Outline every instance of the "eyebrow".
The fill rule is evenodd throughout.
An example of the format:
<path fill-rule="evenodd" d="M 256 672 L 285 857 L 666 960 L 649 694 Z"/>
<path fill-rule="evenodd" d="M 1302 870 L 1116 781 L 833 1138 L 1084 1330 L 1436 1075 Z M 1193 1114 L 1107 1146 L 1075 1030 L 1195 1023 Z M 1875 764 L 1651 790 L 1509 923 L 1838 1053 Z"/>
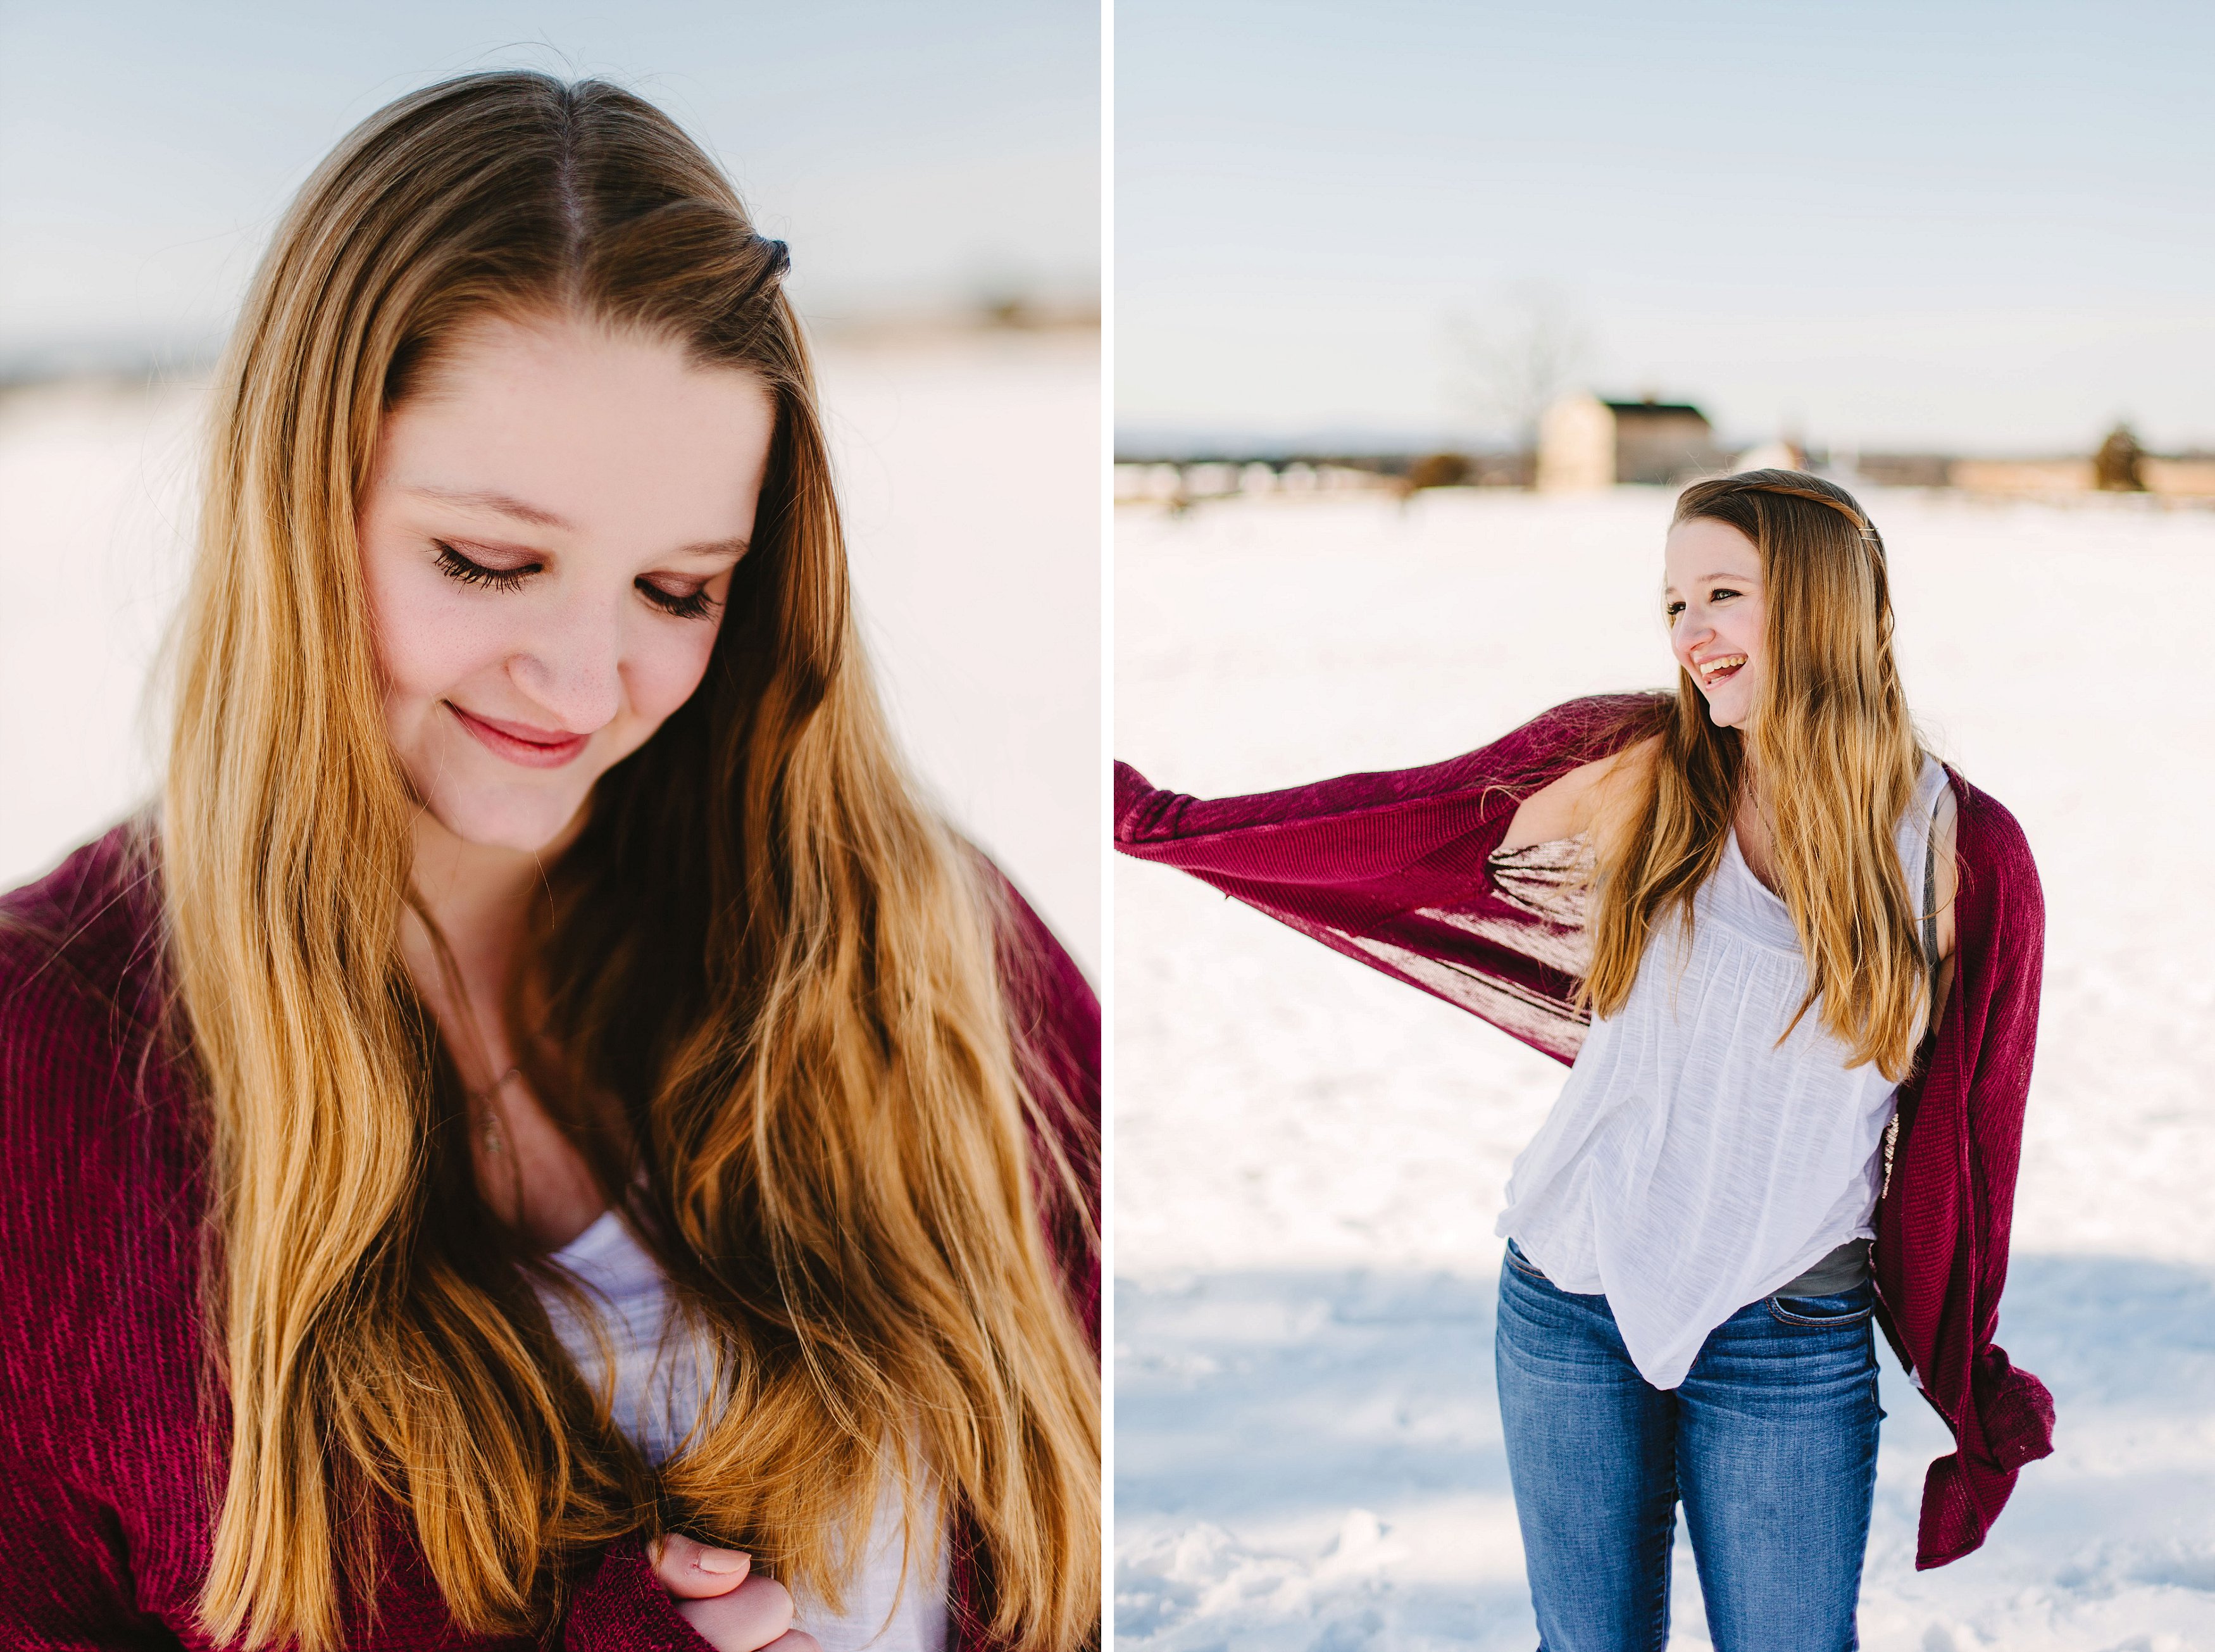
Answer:
<path fill-rule="evenodd" d="M 500 491 L 455 489 L 426 484 L 402 484 L 402 492 L 475 508 L 486 509 L 537 525 L 568 530 L 574 525 L 559 515 Z"/>
<path fill-rule="evenodd" d="M 1751 579 L 1758 579 L 1759 574 L 1726 572 L 1707 573 L 1695 577 L 1695 582 L 1722 580 L 1735 580 L 1742 583 Z M 1665 594 L 1673 593 L 1677 588 L 1673 585 L 1665 586 Z"/>
<path fill-rule="evenodd" d="M 498 490 L 455 489 L 428 484 L 401 484 L 402 492 L 468 507 L 491 511 L 534 525 L 574 531 L 574 525 L 562 516 Z M 727 539 L 690 544 L 676 548 L 672 554 L 686 556 L 743 556 L 751 547 L 748 539 L 734 536 Z"/>

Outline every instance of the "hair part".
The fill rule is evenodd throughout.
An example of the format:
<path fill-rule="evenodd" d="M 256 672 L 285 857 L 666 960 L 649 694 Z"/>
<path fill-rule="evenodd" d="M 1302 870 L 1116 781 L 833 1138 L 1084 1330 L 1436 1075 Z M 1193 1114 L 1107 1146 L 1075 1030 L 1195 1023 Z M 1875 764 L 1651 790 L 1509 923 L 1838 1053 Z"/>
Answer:
<path fill-rule="evenodd" d="M 1881 537 L 1850 493 L 1804 472 L 1767 469 L 1697 482 L 1679 494 L 1672 524 L 1709 519 L 1738 529 L 1758 550 L 1765 590 L 1764 676 L 1746 729 L 1717 728 L 1698 684 L 1680 670 L 1674 698 L 1657 709 L 1654 758 L 1603 828 L 1591 921 L 1593 954 L 1584 991 L 1597 1013 L 1612 1016 L 1625 1004 L 1656 927 L 1673 918 L 1690 937 L 1697 893 L 1719 867 L 1744 789 L 1754 776 L 1777 888 L 1799 936 L 1809 985 L 1793 1025 L 1819 1003 L 1821 1024 L 1850 1052 L 1850 1064 L 1874 1063 L 1887 1079 L 1902 1080 L 1911 1068 L 1928 1004 L 1928 969 L 1917 930 L 1918 908 L 1901 869 L 1895 834 L 1915 791 L 1923 757 L 1893 657 L 1893 618 Z"/>
<path fill-rule="evenodd" d="M 218 379 L 199 553 L 184 618 L 160 844 L 175 1004 L 206 1101 L 213 1169 L 206 1289 L 230 1438 L 200 1618 L 217 1641 L 334 1648 L 368 1591 L 377 1510 L 402 1512 L 457 1621 L 479 1633 L 543 1628 L 573 1561 L 618 1534 L 680 1526 L 750 1550 L 782 1577 L 836 1601 L 882 1477 L 897 1476 L 911 1518 L 936 1487 L 978 1561 L 985 1619 L 1011 1645 L 1065 1649 L 1093 1636 L 1099 1610 L 1098 1369 L 1040 1237 L 1043 1221 L 1092 1220 L 1066 1152 L 1069 1113 L 1015 1044 L 993 876 L 923 807 L 900 768 L 855 641 L 837 505 L 805 343 L 781 286 L 783 247 L 758 235 L 715 165 L 651 104 L 607 83 L 502 71 L 465 76 L 402 97 L 350 133 L 300 191 L 259 268 Z M 700 691 L 597 787 L 506 1009 L 535 1087 L 671 1276 L 680 1314 L 719 1348 L 709 1415 L 666 1472 L 650 1471 L 571 1366 L 529 1284 L 543 1269 L 477 1196 L 458 1075 L 399 951 L 411 891 L 411 798 L 385 732 L 354 525 L 384 415 L 425 384 L 472 320 L 570 315 L 678 342 L 690 361 L 758 376 L 777 408 L 757 524 Z"/>

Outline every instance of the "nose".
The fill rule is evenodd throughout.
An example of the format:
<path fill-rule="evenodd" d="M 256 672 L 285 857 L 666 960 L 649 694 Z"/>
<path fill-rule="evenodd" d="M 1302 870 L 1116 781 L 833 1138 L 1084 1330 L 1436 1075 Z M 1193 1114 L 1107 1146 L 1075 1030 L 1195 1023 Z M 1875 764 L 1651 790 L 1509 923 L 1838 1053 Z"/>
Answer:
<path fill-rule="evenodd" d="M 613 720 L 621 708 L 624 637 L 621 602 L 583 593 L 569 596 L 538 617 L 540 621 L 507 664 L 516 685 L 559 721 L 561 728 L 576 734 L 593 733 Z"/>

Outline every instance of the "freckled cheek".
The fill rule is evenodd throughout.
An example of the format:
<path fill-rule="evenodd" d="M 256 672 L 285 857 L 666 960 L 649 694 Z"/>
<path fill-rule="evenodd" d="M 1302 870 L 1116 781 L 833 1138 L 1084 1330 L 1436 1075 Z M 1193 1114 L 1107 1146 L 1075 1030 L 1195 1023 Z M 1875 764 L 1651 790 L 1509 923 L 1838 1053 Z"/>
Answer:
<path fill-rule="evenodd" d="M 505 623 L 492 605 L 468 602 L 463 594 L 404 579 L 388 581 L 374 591 L 379 659 L 398 710 L 443 698 L 475 677 L 499 665 L 513 649 Z"/>

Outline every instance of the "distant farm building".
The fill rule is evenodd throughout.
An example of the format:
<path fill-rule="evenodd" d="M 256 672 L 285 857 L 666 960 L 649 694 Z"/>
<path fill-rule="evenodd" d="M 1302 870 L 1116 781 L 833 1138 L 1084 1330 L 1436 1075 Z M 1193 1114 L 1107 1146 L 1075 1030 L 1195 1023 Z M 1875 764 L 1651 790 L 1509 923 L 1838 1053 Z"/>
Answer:
<path fill-rule="evenodd" d="M 2200 501 L 2215 499 L 2215 458 L 2200 455 L 2168 458 L 2137 455 L 2131 471 L 2137 486 L 2120 486 L 2102 476 L 2099 458 L 1989 459 L 1956 458 L 1948 463 L 1945 485 L 1964 492 L 1999 496 L 2046 498 L 2105 492 L 2142 492 L 2156 498 Z"/>
<path fill-rule="evenodd" d="M 2215 454 L 2189 452 L 2163 456 L 2144 452 L 2127 427 L 2117 427 L 2091 457 L 2072 455 L 2003 458 L 1971 458 L 1937 454 L 1860 454 L 1854 466 L 1862 482 L 1887 486 L 1943 488 L 1984 496 L 2056 500 L 2097 493 L 2142 494 L 2161 501 L 2203 502 L 2215 501 Z"/>
<path fill-rule="evenodd" d="M 1666 484 L 1723 466 L 1727 458 L 1715 444 L 1711 424 L 1696 406 L 1651 399 L 1631 402 L 1607 401 L 1583 394 L 1563 398 L 1548 409 L 1541 422 L 1537 484 L 1543 492 L 1573 492 L 1603 488 L 1621 482 Z"/>

